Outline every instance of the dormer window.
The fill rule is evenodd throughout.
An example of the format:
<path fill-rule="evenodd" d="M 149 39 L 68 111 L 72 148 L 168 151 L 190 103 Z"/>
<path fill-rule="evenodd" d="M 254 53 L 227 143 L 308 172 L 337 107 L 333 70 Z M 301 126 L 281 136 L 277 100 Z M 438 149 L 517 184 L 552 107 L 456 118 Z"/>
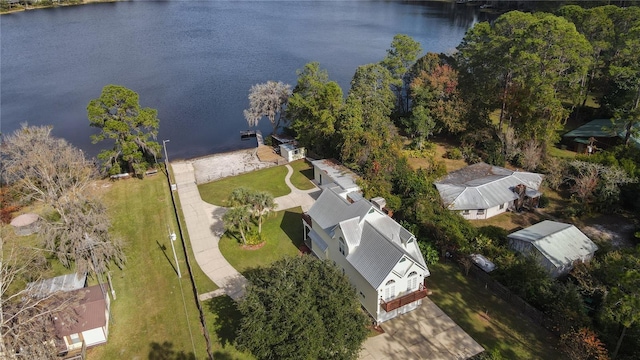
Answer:
<path fill-rule="evenodd" d="M 347 256 L 348 254 L 348 248 L 343 238 L 341 237 L 339 237 L 338 242 L 339 247 L 339 251 L 343 256 Z"/>

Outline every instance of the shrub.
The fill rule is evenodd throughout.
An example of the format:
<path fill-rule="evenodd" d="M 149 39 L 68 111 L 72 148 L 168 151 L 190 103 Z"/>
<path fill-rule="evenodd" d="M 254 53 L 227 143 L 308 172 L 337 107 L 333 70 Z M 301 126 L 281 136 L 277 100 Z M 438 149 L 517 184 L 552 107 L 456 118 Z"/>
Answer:
<path fill-rule="evenodd" d="M 549 201 L 548 197 L 547 197 L 543 195 L 539 199 L 538 207 L 541 208 L 545 208 L 549 205 Z"/>
<path fill-rule="evenodd" d="M 439 259 L 439 254 L 437 250 L 434 245 L 428 242 L 424 241 L 418 241 L 418 244 L 422 254 L 424 257 L 427 264 L 428 265 L 430 265 L 438 263 Z"/>
<path fill-rule="evenodd" d="M 463 158 L 462 151 L 458 148 L 453 148 L 448 150 L 447 150 L 444 155 L 445 158 L 454 160 L 458 160 Z"/>

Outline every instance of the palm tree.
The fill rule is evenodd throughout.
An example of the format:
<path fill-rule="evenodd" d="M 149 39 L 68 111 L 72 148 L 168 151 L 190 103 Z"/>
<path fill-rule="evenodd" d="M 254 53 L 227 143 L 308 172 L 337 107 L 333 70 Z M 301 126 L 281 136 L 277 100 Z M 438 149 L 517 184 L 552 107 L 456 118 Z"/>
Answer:
<path fill-rule="evenodd" d="M 261 234 L 262 217 L 270 212 L 270 210 L 275 209 L 276 205 L 273 195 L 267 192 L 256 192 L 252 194 L 251 199 L 250 198 L 253 214 L 253 216 L 258 218 L 258 227 L 259 225 L 258 233 Z"/>
<path fill-rule="evenodd" d="M 231 208 L 227 211 L 223 217 L 224 226 L 225 230 L 232 231 L 237 229 L 240 233 L 243 241 L 243 244 L 247 244 L 245 233 L 245 229 L 248 229 L 248 224 L 251 218 L 251 215 L 248 206 L 239 206 Z"/>
<path fill-rule="evenodd" d="M 229 197 L 227 201 L 229 206 L 234 207 L 239 206 L 250 205 L 252 201 L 251 199 L 255 192 L 256 191 L 241 187 L 233 190 Z"/>

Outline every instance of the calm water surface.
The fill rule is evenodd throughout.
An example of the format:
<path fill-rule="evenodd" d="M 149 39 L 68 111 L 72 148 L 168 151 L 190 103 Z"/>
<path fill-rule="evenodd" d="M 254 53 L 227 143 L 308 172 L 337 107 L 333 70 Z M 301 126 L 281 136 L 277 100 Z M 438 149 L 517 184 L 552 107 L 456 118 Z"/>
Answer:
<path fill-rule="evenodd" d="M 0 130 L 5 134 L 14 131 L 23 121 L 33 125 L 54 125 L 54 135 L 65 138 L 94 157 L 105 144 L 92 145 L 89 136 L 97 131 L 88 125 L 86 106 L 90 100 L 97 97 L 106 84 L 123 85 L 139 93 L 141 105 L 157 109 L 160 120 L 160 139 L 170 139 L 167 148 L 171 159 L 194 157 L 256 145 L 239 141 L 239 131 L 248 128 L 241 112 L 248 106 L 247 94 L 251 85 L 269 80 L 277 80 L 296 85 L 296 71 L 311 61 L 318 61 L 341 86 L 346 94 L 352 76 L 359 65 L 380 61 L 396 33 L 408 34 L 421 43 L 425 52 L 450 52 L 457 46 L 467 29 L 484 17 L 475 9 L 448 3 L 427 2 L 407 3 L 382 1 L 206 1 L 122 2 L 30 11 L 0 16 Z M 271 129 L 268 119 L 263 119 L 260 127 L 265 133 Z"/>

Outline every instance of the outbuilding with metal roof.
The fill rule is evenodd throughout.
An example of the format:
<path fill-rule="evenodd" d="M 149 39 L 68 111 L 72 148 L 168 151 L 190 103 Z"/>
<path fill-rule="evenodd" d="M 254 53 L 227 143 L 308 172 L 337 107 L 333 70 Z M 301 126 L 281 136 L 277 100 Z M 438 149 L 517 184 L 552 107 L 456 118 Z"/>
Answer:
<path fill-rule="evenodd" d="M 598 248 L 596 244 L 592 241 L 574 225 L 546 220 L 508 235 L 509 243 L 511 248 L 527 256 L 533 256 L 537 258 L 542 266 L 547 270 L 552 277 L 557 277 L 568 273 L 573 267 L 575 262 L 586 262 L 592 259 L 595 252 Z"/>

